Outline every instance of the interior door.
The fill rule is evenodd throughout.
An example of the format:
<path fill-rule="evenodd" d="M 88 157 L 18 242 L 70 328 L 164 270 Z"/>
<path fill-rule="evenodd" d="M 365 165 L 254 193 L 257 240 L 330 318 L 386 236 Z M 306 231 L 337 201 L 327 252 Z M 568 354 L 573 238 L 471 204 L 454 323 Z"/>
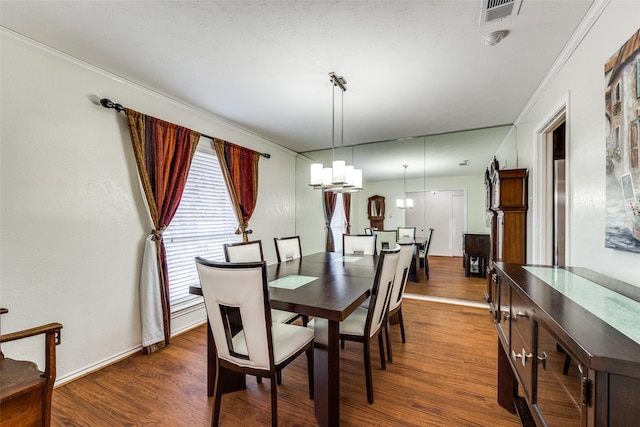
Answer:
<path fill-rule="evenodd" d="M 465 230 L 464 219 L 465 197 L 461 194 L 452 194 L 451 200 L 452 204 L 452 250 L 453 256 L 463 257 L 463 234 Z"/>
<path fill-rule="evenodd" d="M 465 228 L 464 217 L 465 196 L 463 190 L 445 190 L 437 191 L 412 192 L 407 195 L 414 200 L 414 208 L 405 211 L 405 226 L 416 226 L 416 237 L 424 237 L 429 228 L 433 228 L 434 232 L 430 248 L 430 255 L 451 256 L 462 256 L 462 234 Z"/>

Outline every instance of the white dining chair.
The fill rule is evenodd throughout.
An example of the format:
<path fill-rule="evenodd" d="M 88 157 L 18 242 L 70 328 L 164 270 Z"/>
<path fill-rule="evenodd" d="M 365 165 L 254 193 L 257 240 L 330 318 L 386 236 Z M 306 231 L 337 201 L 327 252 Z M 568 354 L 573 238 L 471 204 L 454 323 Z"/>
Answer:
<path fill-rule="evenodd" d="M 376 253 L 380 253 L 382 249 L 390 249 L 395 247 L 395 245 L 398 240 L 398 234 L 397 230 L 373 230 L 373 234 L 377 236 L 376 241 Z"/>
<path fill-rule="evenodd" d="M 255 262 L 264 261 L 262 246 L 260 240 L 245 242 L 223 244 L 226 262 L 238 263 L 245 262 Z M 272 321 L 279 323 L 291 323 L 301 317 L 298 313 L 290 312 L 276 309 L 272 309 Z"/>
<path fill-rule="evenodd" d="M 226 262 L 248 262 L 263 261 L 264 259 L 262 247 L 260 239 L 255 241 L 253 241 L 234 243 L 228 243 L 223 245 Z"/>
<path fill-rule="evenodd" d="M 383 340 L 381 329 L 386 328 L 387 312 L 389 304 L 391 290 L 395 275 L 400 253 L 399 249 L 395 248 L 391 250 L 383 250 L 378 261 L 375 277 L 371 291 L 370 302 L 367 308 L 359 307 L 343 321 L 340 324 L 340 338 L 342 347 L 344 347 L 344 341 L 353 341 L 362 343 L 364 360 L 367 397 L 368 401 L 371 405 L 374 400 L 371 366 L 370 341 L 378 335 L 379 350 L 382 369 L 386 369 Z"/>
<path fill-rule="evenodd" d="M 274 238 L 275 245 L 278 262 L 288 261 L 291 260 L 301 258 L 302 254 L 300 238 L 299 236 L 291 236 L 293 237 Z"/>
<path fill-rule="evenodd" d="M 401 242 L 398 243 L 399 249 L 399 258 L 390 295 L 389 307 L 388 308 L 385 332 L 386 332 L 387 354 L 389 362 L 392 362 L 392 353 L 390 337 L 390 320 L 393 316 L 397 317 L 398 323 L 400 328 L 402 343 L 406 343 L 404 325 L 402 311 L 402 303 L 404 291 L 408 279 L 408 275 L 412 260 L 415 254 L 415 243 Z"/>
<path fill-rule="evenodd" d="M 397 231 L 398 235 L 398 241 L 407 240 L 411 240 L 411 241 L 415 240 L 416 234 L 416 227 L 398 227 Z"/>
<path fill-rule="evenodd" d="M 376 255 L 376 235 L 355 235 L 343 234 L 343 255 Z"/>
<path fill-rule="evenodd" d="M 429 278 L 429 272 L 428 255 L 433 235 L 434 229 L 430 228 L 427 233 L 426 239 L 419 250 L 419 255 L 420 267 L 424 266 L 425 274 L 427 281 Z"/>
<path fill-rule="evenodd" d="M 243 263 L 222 263 L 196 258 L 196 265 L 201 284 L 208 320 L 216 347 L 217 363 L 217 374 L 215 380 L 212 425 L 218 427 L 222 392 L 227 372 L 232 371 L 271 379 L 271 412 L 272 426 L 277 426 L 277 385 L 281 370 L 303 353 L 306 353 L 309 387 L 309 396 L 313 400 L 314 374 L 313 360 L 314 332 L 310 328 L 294 325 L 272 322 L 269 306 L 269 291 L 267 279 L 266 266 L 265 262 Z"/>

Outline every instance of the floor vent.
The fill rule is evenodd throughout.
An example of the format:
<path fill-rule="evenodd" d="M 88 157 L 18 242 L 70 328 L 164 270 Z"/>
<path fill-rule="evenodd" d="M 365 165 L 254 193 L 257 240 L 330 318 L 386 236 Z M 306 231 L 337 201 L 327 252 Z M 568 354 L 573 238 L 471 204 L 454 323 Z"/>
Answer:
<path fill-rule="evenodd" d="M 519 14 L 519 12 L 522 0 L 481 0 L 482 2 L 481 16 L 480 23 L 483 24 L 510 16 Z"/>

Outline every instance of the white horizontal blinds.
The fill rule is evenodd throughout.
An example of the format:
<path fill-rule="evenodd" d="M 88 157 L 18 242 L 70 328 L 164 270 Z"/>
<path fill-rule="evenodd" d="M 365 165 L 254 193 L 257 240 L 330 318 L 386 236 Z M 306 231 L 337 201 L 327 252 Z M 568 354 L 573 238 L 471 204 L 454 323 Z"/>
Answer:
<path fill-rule="evenodd" d="M 188 293 L 189 286 L 199 283 L 194 258 L 200 256 L 211 260 L 224 261 L 223 243 L 241 242 L 241 236 L 234 233 L 237 226 L 237 219 L 232 207 L 221 170 L 217 158 L 208 141 L 203 141 L 199 145 L 192 161 L 188 177 L 180 204 L 170 225 L 163 234 L 167 257 L 170 300 L 172 307 L 194 296 Z"/>

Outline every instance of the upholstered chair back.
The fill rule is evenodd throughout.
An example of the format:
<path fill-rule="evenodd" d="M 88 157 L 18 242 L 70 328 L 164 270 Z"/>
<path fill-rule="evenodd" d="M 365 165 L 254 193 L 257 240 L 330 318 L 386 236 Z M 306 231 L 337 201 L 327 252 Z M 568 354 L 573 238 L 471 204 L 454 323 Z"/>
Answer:
<path fill-rule="evenodd" d="M 302 256 L 301 251 L 301 245 L 299 236 L 292 236 L 294 237 L 278 238 L 274 238 L 278 262 L 282 262 L 300 258 Z"/>
<path fill-rule="evenodd" d="M 250 263 L 221 263 L 195 258 L 209 322 L 219 358 L 240 366 L 269 370 L 273 360 L 271 333 L 271 321 L 266 274 L 266 266 L 264 262 Z"/>
<path fill-rule="evenodd" d="M 405 243 L 401 242 L 398 244 L 400 247 L 400 254 L 394 278 L 394 281 L 391 293 L 389 305 L 389 312 L 401 304 L 404 290 L 408 278 L 408 274 L 414 254 L 414 243 Z"/>
<path fill-rule="evenodd" d="M 370 337 L 374 336 L 382 326 L 389 306 L 390 293 L 393 283 L 400 254 L 399 247 L 395 246 L 392 250 L 383 250 L 378 261 L 378 265 L 371 296 L 368 316 L 372 316 L 370 321 L 366 323 L 371 326 L 368 332 Z"/>
<path fill-rule="evenodd" d="M 351 235 L 343 234 L 343 255 L 355 255 L 359 254 L 364 255 L 372 255 L 376 254 L 376 235 Z"/>
<path fill-rule="evenodd" d="M 376 241 L 376 253 L 380 253 L 382 249 L 393 249 L 398 239 L 397 230 L 373 230 L 373 234 L 377 236 Z"/>
<path fill-rule="evenodd" d="M 225 257 L 227 262 L 253 262 L 264 261 L 262 247 L 260 239 L 255 241 L 226 244 L 224 246 Z"/>
<path fill-rule="evenodd" d="M 398 227 L 397 231 L 398 233 L 398 241 L 407 240 L 415 240 L 416 231 L 416 227 Z"/>

